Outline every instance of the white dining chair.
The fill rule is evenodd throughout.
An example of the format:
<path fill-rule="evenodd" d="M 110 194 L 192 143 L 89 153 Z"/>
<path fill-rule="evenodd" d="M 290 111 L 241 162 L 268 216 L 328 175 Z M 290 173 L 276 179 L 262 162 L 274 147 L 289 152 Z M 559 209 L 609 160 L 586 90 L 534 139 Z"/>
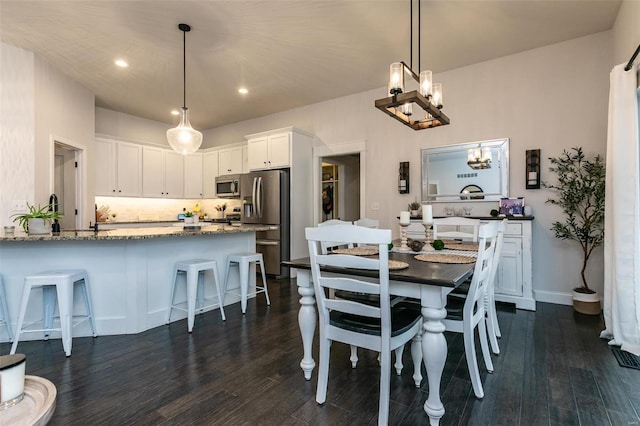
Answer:
<path fill-rule="evenodd" d="M 390 373 L 391 365 L 391 351 L 413 339 L 412 350 L 415 371 L 419 372 L 422 359 L 420 336 L 422 324 L 422 316 L 415 304 L 403 303 L 391 307 L 389 293 L 389 270 L 387 245 L 391 242 L 392 236 L 391 230 L 380 230 L 347 225 L 310 228 L 305 230 L 309 248 L 311 269 L 319 314 L 319 365 L 316 401 L 321 404 L 325 403 L 327 394 L 330 352 L 332 342 L 340 342 L 380 352 L 380 383 L 378 425 L 387 425 L 389 413 Z M 379 258 L 362 257 L 338 254 L 322 254 L 320 247 L 322 241 L 333 241 L 343 244 L 352 242 L 379 246 Z M 376 271 L 379 276 L 379 280 L 359 279 L 355 276 L 339 276 L 328 274 L 322 269 L 326 267 L 353 268 Z M 326 296 L 327 289 L 379 296 L 379 305 L 373 305 L 359 302 L 355 299 L 331 299 Z"/>
<path fill-rule="evenodd" d="M 475 329 L 477 328 L 486 369 L 490 373 L 494 372 L 487 337 L 487 332 L 485 310 L 485 297 L 490 285 L 490 278 L 498 231 L 498 222 L 490 222 L 479 227 L 478 238 L 478 249 L 476 262 L 468 293 L 466 298 L 448 298 L 447 308 L 447 315 L 443 322 L 447 331 L 462 333 L 464 342 L 466 360 L 474 392 L 477 398 L 483 398 L 484 394 L 480 378 L 475 348 Z"/>
<path fill-rule="evenodd" d="M 340 243 L 332 241 L 321 241 L 321 248 L 322 254 L 326 254 L 331 249 L 338 247 L 343 247 L 352 248 L 354 247 L 353 243 Z M 318 227 L 323 227 L 339 225 L 348 225 L 352 226 L 353 224 L 349 221 L 345 221 L 337 219 L 332 219 L 325 221 L 318 224 Z"/>
<path fill-rule="evenodd" d="M 478 231 L 481 220 L 463 217 L 447 217 L 445 218 L 436 218 L 433 222 L 433 239 L 457 239 L 467 241 L 478 242 Z"/>
<path fill-rule="evenodd" d="M 495 283 L 498 269 L 500 262 L 502 250 L 504 234 L 508 221 L 506 218 L 499 222 L 495 248 L 493 259 L 492 268 L 489 279 L 489 285 L 485 297 L 485 306 L 487 321 L 487 332 L 492 351 L 496 355 L 500 353 L 499 345 L 497 339 L 501 337 L 501 334 L 497 317 L 495 301 Z M 450 297 L 457 297 L 466 298 L 469 291 L 470 279 L 450 293 Z"/>

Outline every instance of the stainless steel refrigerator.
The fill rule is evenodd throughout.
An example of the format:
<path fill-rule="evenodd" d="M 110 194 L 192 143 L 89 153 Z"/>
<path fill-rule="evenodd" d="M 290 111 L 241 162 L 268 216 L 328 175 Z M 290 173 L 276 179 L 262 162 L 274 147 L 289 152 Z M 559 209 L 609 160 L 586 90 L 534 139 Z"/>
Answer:
<path fill-rule="evenodd" d="M 267 274 L 279 278 L 287 276 L 288 269 L 281 267 L 281 261 L 290 259 L 290 186 L 288 170 L 274 170 L 270 171 L 262 171 L 241 175 L 240 188 L 242 207 L 241 223 L 246 224 L 262 224 L 278 226 L 278 230 L 257 232 L 256 239 L 257 251 L 263 254 L 264 261 Z"/>

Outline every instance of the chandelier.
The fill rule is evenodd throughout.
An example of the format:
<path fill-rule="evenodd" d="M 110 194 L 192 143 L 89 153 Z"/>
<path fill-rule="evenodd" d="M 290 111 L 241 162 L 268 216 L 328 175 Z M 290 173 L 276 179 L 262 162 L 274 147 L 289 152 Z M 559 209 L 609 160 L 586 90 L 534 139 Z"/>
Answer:
<path fill-rule="evenodd" d="M 410 0 L 410 41 L 411 61 L 409 66 L 404 62 L 396 62 L 391 64 L 388 90 L 391 96 L 376 100 L 375 107 L 404 124 L 416 130 L 420 130 L 449 124 L 451 120 L 441 111 L 443 106 L 442 85 L 438 83 L 432 83 L 432 72 L 428 70 L 422 71 L 417 75 L 413 70 L 413 0 Z M 421 0 L 417 0 L 418 10 L 418 69 L 420 69 L 420 38 L 421 20 L 420 5 Z M 409 75 L 418 88 L 410 91 L 406 90 L 404 78 L 405 74 Z M 415 109 L 421 112 L 414 114 L 414 105 L 420 108 Z"/>
<path fill-rule="evenodd" d="M 177 26 L 183 33 L 183 102 L 181 120 L 177 127 L 167 130 L 167 138 L 170 145 L 175 152 L 185 155 L 193 153 L 198 150 L 202 142 L 202 133 L 192 128 L 188 118 L 188 109 L 186 106 L 186 32 L 189 32 L 191 29 L 189 25 L 181 23 Z"/>
<path fill-rule="evenodd" d="M 479 146 L 476 148 L 472 148 L 468 150 L 468 159 L 467 163 L 471 169 L 478 170 L 488 169 L 491 168 L 492 156 L 490 147 L 483 147 Z"/>

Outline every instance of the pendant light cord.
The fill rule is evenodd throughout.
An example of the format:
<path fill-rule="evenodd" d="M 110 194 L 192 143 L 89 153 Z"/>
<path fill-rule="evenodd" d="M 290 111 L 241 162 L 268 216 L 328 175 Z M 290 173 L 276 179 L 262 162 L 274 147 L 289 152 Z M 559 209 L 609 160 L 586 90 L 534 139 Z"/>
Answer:
<path fill-rule="evenodd" d="M 418 75 L 421 70 L 421 0 L 417 0 L 418 4 L 418 35 L 417 39 L 418 49 L 417 57 L 418 63 Z M 414 34 L 413 27 L 413 0 L 409 0 L 410 6 L 410 67 L 413 72 L 413 32 Z"/>
<path fill-rule="evenodd" d="M 183 108 L 187 109 L 186 108 L 186 30 L 183 29 Z"/>

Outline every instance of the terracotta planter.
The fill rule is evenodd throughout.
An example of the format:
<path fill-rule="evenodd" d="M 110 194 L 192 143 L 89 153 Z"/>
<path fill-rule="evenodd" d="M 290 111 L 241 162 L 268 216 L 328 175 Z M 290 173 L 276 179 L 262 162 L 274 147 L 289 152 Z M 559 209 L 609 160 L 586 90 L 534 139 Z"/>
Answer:
<path fill-rule="evenodd" d="M 601 304 L 600 299 L 598 293 L 586 293 L 580 292 L 573 290 L 573 306 L 575 311 L 579 313 L 590 315 L 599 315 L 601 311 Z"/>

